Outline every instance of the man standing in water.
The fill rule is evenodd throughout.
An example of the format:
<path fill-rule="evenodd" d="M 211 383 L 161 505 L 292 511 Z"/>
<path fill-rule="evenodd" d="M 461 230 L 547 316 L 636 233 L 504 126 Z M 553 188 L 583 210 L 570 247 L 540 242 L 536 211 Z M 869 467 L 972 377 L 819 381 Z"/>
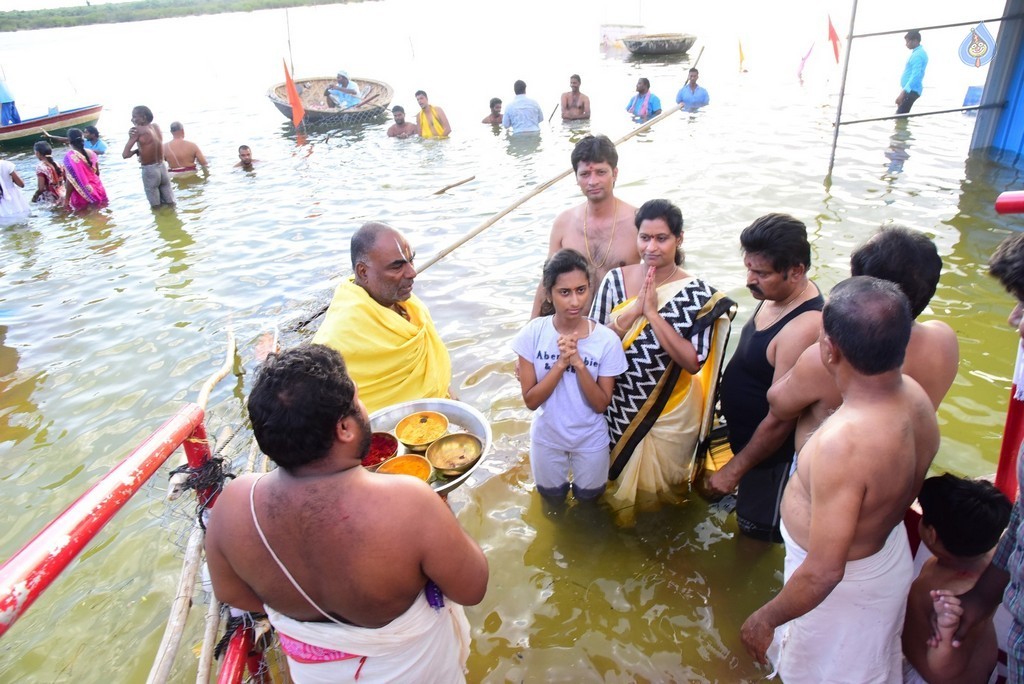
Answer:
<path fill-rule="evenodd" d="M 191 174 L 197 172 L 197 167 L 201 166 L 205 174 L 207 170 L 207 161 L 197 144 L 185 139 L 183 125 L 179 121 L 173 121 L 170 126 L 173 139 L 164 145 L 164 156 L 168 163 L 170 174 Z"/>
<path fill-rule="evenodd" d="M 415 478 L 373 473 L 361 466 L 370 444 L 371 428 L 367 413 L 339 352 L 313 343 L 270 355 L 257 374 L 247 405 L 257 443 L 278 468 L 264 475 L 245 475 L 230 482 L 221 494 L 207 526 L 206 551 L 215 596 L 229 605 L 252 612 L 266 612 L 277 632 L 294 682 L 382 681 L 409 682 L 463 682 L 470 641 L 469 625 L 462 606 L 480 603 L 486 592 L 488 563 L 478 544 L 463 530 L 449 508 L 429 486 Z"/>
<path fill-rule="evenodd" d="M 851 274 L 870 276 L 895 283 L 908 298 L 914 322 L 902 372 L 917 381 L 929 396 L 936 410 L 956 378 L 959 358 L 957 336 L 950 326 L 939 320 L 917 322 L 916 318 L 924 311 L 935 292 L 942 269 L 942 261 L 934 242 L 922 233 L 901 226 L 889 226 L 883 228 L 851 255 Z M 772 414 L 782 420 L 797 419 L 795 438 L 795 453 L 799 454 L 804 444 L 823 421 L 838 408 L 842 400 L 839 390 L 832 381 L 816 347 L 812 345 L 802 353 L 790 372 L 773 385 L 767 394 Z"/>
<path fill-rule="evenodd" d="M 581 79 L 579 75 L 573 74 L 570 78 L 570 91 L 563 93 L 561 97 L 561 116 L 563 121 L 584 120 L 589 120 L 591 116 L 589 97 L 580 92 Z"/>
<path fill-rule="evenodd" d="M 251 148 L 246 145 L 241 145 L 238 149 L 239 162 L 235 163 L 235 168 L 240 168 L 246 171 L 252 171 L 254 162 L 258 160 L 253 160 Z"/>
<path fill-rule="evenodd" d="M 502 108 L 502 99 L 495 97 L 490 100 L 489 105 L 490 113 L 480 122 L 486 124 L 501 125 L 503 119 Z"/>
<path fill-rule="evenodd" d="M 123 158 L 127 159 L 134 155 L 138 155 L 141 166 L 142 177 L 146 195 L 153 209 L 165 205 L 174 206 L 174 200 L 169 174 L 164 161 L 164 152 L 161 132 L 158 125 L 153 122 L 153 112 L 147 106 L 135 106 L 132 111 L 132 125 L 128 134 L 128 139 L 123 150 Z"/>
<path fill-rule="evenodd" d="M 722 409 L 729 427 L 729 438 L 734 457 L 708 479 L 707 486 L 712 493 L 725 495 L 737 488 L 736 513 L 739 530 L 747 536 L 764 541 L 782 542 L 779 527 L 779 506 L 793 460 L 795 420 L 781 421 L 769 411 L 767 393 L 772 384 L 787 373 L 800 355 L 817 337 L 823 299 L 816 285 L 809 279 L 810 251 L 805 225 L 794 217 L 783 214 L 768 214 L 756 220 L 741 233 L 740 240 L 747 272 L 747 286 L 754 297 L 762 302 L 743 328 L 738 346 L 724 372 L 720 392 Z"/>
<path fill-rule="evenodd" d="M 636 93 L 629 101 L 626 108 L 630 113 L 635 123 L 643 123 L 662 113 L 660 100 L 657 96 L 650 92 L 650 82 L 647 78 L 641 77 L 638 81 L 636 87 Z"/>
<path fill-rule="evenodd" d="M 571 161 L 578 186 L 586 198 L 582 204 L 562 212 L 555 220 L 550 234 L 548 258 L 561 249 L 572 248 L 585 255 L 593 271 L 594 283 L 593 292 L 610 269 L 640 262 L 635 221 L 636 207 L 614 197 L 614 187 L 617 177 L 618 154 L 612 141 L 605 135 L 587 135 L 576 144 L 571 155 Z M 543 288 L 538 284 L 531 319 L 540 315 L 544 297 Z M 589 301 L 584 309 L 589 310 Z"/>
<path fill-rule="evenodd" d="M 517 80 L 514 84 L 515 99 L 507 105 L 501 124 L 507 129 L 511 127 L 513 135 L 528 133 L 540 133 L 539 124 L 544 120 L 542 111 L 538 103 L 526 95 L 526 83 L 522 80 Z"/>
<path fill-rule="evenodd" d="M 905 34 L 905 42 L 907 49 L 911 50 L 911 54 L 908 59 L 901 78 L 901 91 L 895 101 L 897 105 L 897 114 L 904 114 L 909 113 L 913 104 L 920 96 L 923 91 L 923 79 L 928 62 L 928 57 L 921 44 L 921 33 L 917 30 L 911 30 Z"/>
<path fill-rule="evenodd" d="M 444 111 L 440 108 L 429 104 L 428 97 L 425 91 L 419 90 L 414 94 L 421 109 L 417 116 L 417 124 L 420 136 L 424 138 L 447 138 L 451 132 L 451 127 Z"/>
<path fill-rule="evenodd" d="M 782 501 L 782 530 L 786 546 L 784 585 L 775 597 L 752 614 L 741 627 L 741 638 L 750 655 L 764 665 L 769 658 L 786 684 L 833 682 L 902 682 L 902 653 L 900 637 L 913 568 L 903 517 L 916 496 L 939 445 L 939 432 L 932 402 L 920 385 L 900 372 L 912 325 L 909 303 L 896 284 L 860 275 L 843 281 L 833 289 L 823 311 L 819 346 L 822 359 L 843 396 L 843 404 L 807 442 Z"/>
<path fill-rule="evenodd" d="M 387 136 L 401 138 L 415 137 L 417 133 L 416 125 L 405 120 L 405 111 L 403 107 L 399 105 L 395 105 L 392 109 L 392 113 L 394 118 L 394 124 L 387 130 Z"/>
<path fill-rule="evenodd" d="M 415 256 L 407 240 L 398 231 L 383 223 L 369 222 L 360 227 L 351 238 L 350 255 L 354 277 L 340 282 L 313 341 L 336 349 L 344 356 L 366 406 L 373 412 L 398 403 L 427 398 L 443 398 L 451 395 L 451 365 L 449 353 L 435 327 L 427 307 L 412 292 L 417 273 L 413 263 Z"/>

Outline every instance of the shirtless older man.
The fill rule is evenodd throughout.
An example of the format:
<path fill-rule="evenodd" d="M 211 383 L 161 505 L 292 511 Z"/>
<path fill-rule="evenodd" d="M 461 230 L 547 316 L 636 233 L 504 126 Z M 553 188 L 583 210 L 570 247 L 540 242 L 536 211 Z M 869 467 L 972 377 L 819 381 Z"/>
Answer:
<path fill-rule="evenodd" d="M 763 664 L 769 656 L 786 684 L 806 682 L 902 682 L 902 658 L 900 635 L 913 568 L 903 516 L 916 496 L 939 445 L 939 432 L 932 402 L 920 385 L 900 372 L 913 321 L 908 300 L 894 283 L 859 275 L 842 282 L 833 289 L 823 311 L 819 353 L 842 396 L 843 404 L 806 443 L 782 501 L 782 530 L 786 546 L 784 585 L 779 594 L 751 615 L 741 627 L 741 638 L 750 655 Z"/>
<path fill-rule="evenodd" d="M 618 199 L 614 194 L 614 187 L 617 177 L 618 154 L 612 141 L 605 135 L 587 135 L 576 144 L 571 155 L 571 161 L 578 186 L 586 198 L 582 204 L 562 212 L 555 220 L 550 234 L 548 258 L 562 248 L 572 248 L 584 254 L 593 270 L 594 282 L 593 292 L 610 269 L 640 262 L 635 223 L 636 207 Z M 543 288 L 538 284 L 531 319 L 540 315 L 544 299 Z M 589 301 L 584 310 L 589 310 Z"/>
<path fill-rule="evenodd" d="M 132 111 L 132 123 L 122 155 L 126 159 L 138 154 L 140 163 L 145 193 L 152 207 L 157 208 L 163 205 L 174 205 L 174 198 L 169 175 L 164 160 L 162 136 L 159 126 L 153 123 L 154 117 L 152 111 L 147 106 L 135 106 Z"/>
<path fill-rule="evenodd" d="M 373 412 L 397 403 L 419 399 L 451 396 L 451 365 L 449 353 L 435 327 L 427 307 L 412 292 L 417 273 L 413 263 L 415 255 L 405 237 L 398 231 L 384 223 L 370 222 L 360 227 L 352 237 L 350 254 L 354 277 L 339 284 L 322 323 L 312 341 L 334 348 L 344 356 L 366 406 Z"/>
<path fill-rule="evenodd" d="M 591 119 L 590 101 L 589 97 L 580 92 L 581 79 L 579 75 L 573 74 L 569 79 L 570 91 L 566 92 L 561 95 L 561 116 L 564 121 L 587 120 Z"/>
<path fill-rule="evenodd" d="M 278 634 L 294 682 L 355 681 L 427 681 L 462 682 L 469 649 L 469 626 L 461 605 L 477 604 L 485 594 L 489 567 L 482 551 L 460 526 L 452 512 L 427 484 L 411 477 L 371 473 L 360 465 L 369 448 L 371 429 L 366 410 L 338 352 L 313 343 L 270 355 L 257 375 L 247 404 L 257 444 L 279 467 L 264 475 L 244 475 L 228 484 L 211 513 L 206 536 L 206 551 L 214 592 L 219 600 L 246 611 L 267 613 Z"/>
<path fill-rule="evenodd" d="M 942 268 L 942 260 L 933 242 L 925 234 L 902 227 L 884 227 L 854 252 L 851 258 L 851 273 L 855 276 L 871 276 L 895 283 L 908 298 L 915 319 L 924 311 L 935 292 Z M 812 346 L 801 355 L 792 369 L 769 390 L 768 397 L 773 415 L 783 421 L 797 419 L 795 449 L 798 454 L 815 429 L 843 402 L 839 390 L 832 381 L 816 347 Z M 923 386 L 936 410 L 957 376 L 959 356 L 957 336 L 950 326 L 939 320 L 920 322 L 914 321 L 902 371 Z"/>
<path fill-rule="evenodd" d="M 164 144 L 164 156 L 167 162 L 169 172 L 176 176 L 193 174 L 197 171 L 197 167 L 202 167 L 205 174 L 208 169 L 207 161 L 197 144 L 185 139 L 183 126 L 181 122 L 175 121 L 170 124 L 172 140 Z"/>

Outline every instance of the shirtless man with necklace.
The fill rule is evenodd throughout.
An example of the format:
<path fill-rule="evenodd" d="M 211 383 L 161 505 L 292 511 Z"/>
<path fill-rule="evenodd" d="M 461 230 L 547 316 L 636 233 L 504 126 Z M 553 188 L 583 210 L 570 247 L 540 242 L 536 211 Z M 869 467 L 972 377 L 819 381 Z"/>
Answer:
<path fill-rule="evenodd" d="M 585 256 L 593 270 L 593 283 L 600 283 L 608 271 L 614 268 L 639 263 L 640 259 L 636 248 L 635 207 L 614 196 L 614 186 L 617 176 L 618 155 L 610 139 L 602 135 L 595 136 L 587 135 L 576 144 L 571 159 L 577 182 L 586 199 L 582 204 L 564 211 L 555 219 L 550 236 L 548 258 L 563 248 L 575 249 Z M 539 316 L 545 300 L 543 288 L 538 286 L 531 317 Z"/>
<path fill-rule="evenodd" d="M 570 78 L 570 91 L 563 93 L 561 97 L 561 114 L 563 121 L 585 120 L 589 120 L 591 115 L 590 108 L 590 101 L 589 97 L 579 91 L 581 80 L 578 75 L 574 74 Z"/>

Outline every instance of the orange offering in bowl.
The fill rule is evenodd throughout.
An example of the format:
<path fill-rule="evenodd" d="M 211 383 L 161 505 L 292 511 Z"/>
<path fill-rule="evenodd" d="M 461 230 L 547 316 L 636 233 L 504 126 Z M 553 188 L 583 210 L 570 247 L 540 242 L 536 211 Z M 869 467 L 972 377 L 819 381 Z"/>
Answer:
<path fill-rule="evenodd" d="M 386 461 L 379 466 L 377 470 L 378 473 L 411 475 L 420 479 L 425 482 L 429 482 L 433 475 L 433 466 L 422 456 L 411 454 L 404 454 L 406 455 L 397 456 Z"/>

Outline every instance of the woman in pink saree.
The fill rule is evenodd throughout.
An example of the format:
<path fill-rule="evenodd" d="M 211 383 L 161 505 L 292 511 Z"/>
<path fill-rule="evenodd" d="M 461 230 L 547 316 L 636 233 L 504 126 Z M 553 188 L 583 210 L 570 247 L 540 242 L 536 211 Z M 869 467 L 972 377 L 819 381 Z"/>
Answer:
<path fill-rule="evenodd" d="M 93 206 L 101 206 L 107 204 L 107 195 L 99 176 L 98 158 L 94 152 L 85 149 L 83 134 L 79 129 L 72 128 L 68 132 L 68 139 L 72 149 L 66 153 L 63 160 L 66 192 L 65 205 L 75 212 Z"/>

